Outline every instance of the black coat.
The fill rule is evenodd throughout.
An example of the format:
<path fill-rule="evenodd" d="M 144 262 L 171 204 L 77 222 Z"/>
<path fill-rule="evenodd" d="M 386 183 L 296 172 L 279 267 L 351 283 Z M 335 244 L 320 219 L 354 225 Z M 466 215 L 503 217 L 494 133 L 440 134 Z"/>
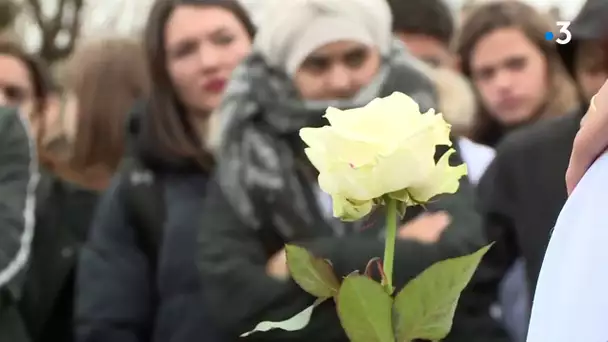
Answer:
<path fill-rule="evenodd" d="M 97 191 L 88 190 L 62 180 L 45 171 L 38 186 L 35 233 L 32 245 L 32 251 L 20 304 L 20 308 L 33 341 L 53 341 L 68 342 L 73 341 L 73 311 L 75 292 L 75 275 L 78 257 L 86 239 L 87 234 L 99 196 Z"/>
<path fill-rule="evenodd" d="M 201 225 L 200 219 L 208 180 L 207 173 L 191 163 L 172 162 L 143 153 L 144 146 L 139 146 L 139 128 L 144 113 L 136 112 L 131 121 L 130 154 L 153 176 L 152 181 L 161 191 L 150 191 L 150 196 L 157 196 L 141 206 L 146 217 L 139 222 L 154 222 L 161 226 L 156 262 L 151 259 L 151 255 L 141 242 L 140 233 L 156 231 L 153 227 L 135 228 L 132 209 L 125 195 L 136 184 L 134 179 L 121 173 L 117 175 L 101 201 L 79 264 L 76 333 L 78 342 L 189 342 L 193 341 L 220 342 L 209 322 L 201 294 L 202 286 L 196 264 L 196 234 Z M 164 210 L 158 211 L 154 203 L 162 205 Z"/>
<path fill-rule="evenodd" d="M 237 341 L 239 335 L 250 330 L 261 321 L 278 321 L 286 319 L 299 312 L 312 303 L 313 298 L 304 292 L 292 281 L 282 282 L 269 277 L 264 270 L 270 256 L 284 246 L 280 243 L 274 244 L 274 250 L 268 248 L 271 243 L 266 237 L 238 218 L 219 186 L 212 182 L 208 191 L 200 234 L 200 264 L 209 311 L 218 327 L 230 337 L 229 341 Z M 469 253 L 484 245 L 485 241 L 481 232 L 480 218 L 474 209 L 472 188 L 464 178 L 457 194 L 447 196 L 429 205 L 429 210 L 447 210 L 452 216 L 453 221 L 436 244 L 425 244 L 412 240 L 399 240 L 396 246 L 394 283 L 399 288 L 432 264 L 443 259 Z M 292 241 L 306 247 L 316 255 L 330 260 L 337 274 L 342 277 L 356 270 L 363 270 L 370 259 L 383 255 L 384 244 L 375 233 L 381 227 L 370 227 L 365 234 L 335 237 L 330 234 L 332 230 L 323 219 L 320 212 L 315 212 L 314 222 L 303 235 L 316 237 L 302 241 Z M 503 331 L 491 318 L 489 312 L 491 302 L 485 299 L 485 284 L 474 279 L 461 298 L 452 332 L 446 341 L 473 342 L 509 341 Z M 286 332 L 279 330 L 253 334 L 242 341 L 295 341 L 338 342 L 347 341 L 339 322 L 332 301 L 328 301 L 315 310 L 310 324 L 303 330 L 296 332 Z M 307 198 L 314 198 L 310 184 L 300 184 L 311 195 Z M 262 231 L 272 232 L 274 227 L 263 227 Z M 410 208 L 412 215 L 416 209 Z M 308 203 L 315 208 L 315 203 Z"/>
<path fill-rule="evenodd" d="M 528 283 L 533 296 L 545 252 L 548 245 L 551 230 L 567 198 L 565 183 L 565 175 L 574 138 L 579 126 L 581 116 L 580 112 L 557 118 L 545 120 L 513 132 L 497 148 L 495 158 L 478 184 L 480 203 L 485 219 L 485 225 L 489 239 L 496 243 L 483 260 L 483 267 L 497 273 L 496 278 L 505 273 L 518 257 L 523 257 L 526 262 Z"/>

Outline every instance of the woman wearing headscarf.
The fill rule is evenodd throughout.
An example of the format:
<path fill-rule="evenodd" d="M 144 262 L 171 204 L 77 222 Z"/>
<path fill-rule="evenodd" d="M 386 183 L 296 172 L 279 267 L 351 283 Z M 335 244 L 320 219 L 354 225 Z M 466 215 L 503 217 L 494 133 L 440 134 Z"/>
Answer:
<path fill-rule="evenodd" d="M 20 295 L 24 269 L 27 263 L 30 253 L 30 246 L 34 231 L 34 218 L 35 192 L 39 176 L 35 151 L 32 147 L 34 140 L 30 138 L 28 125 L 16 110 L 5 107 L 0 107 L 0 339 L 15 342 L 28 341 L 24 326 L 15 304 Z"/>
<path fill-rule="evenodd" d="M 306 247 L 316 255 L 330 260 L 339 277 L 363 268 L 370 259 L 381 255 L 384 247 L 382 217 L 370 217 L 367 222 L 343 223 L 332 217 L 331 200 L 317 187 L 316 172 L 304 155 L 298 132 L 302 127 L 324 125 L 322 114 L 327 107 L 352 108 L 364 105 L 373 99 L 399 91 L 410 95 L 425 109 L 435 106 L 435 94 L 431 82 L 421 70 L 424 66 L 412 58 L 391 34 L 391 15 L 387 4 L 381 0 L 310 0 L 306 1 L 278 1 L 267 8 L 268 15 L 262 19 L 254 45 L 254 53 L 234 72 L 222 105 L 215 114 L 216 133 L 209 141 L 218 157 L 215 182 L 209 185 L 200 232 L 200 266 L 209 313 L 230 341 L 252 329 L 258 322 L 285 320 L 313 303 L 313 298 L 304 292 L 289 278 L 283 247 L 285 243 L 296 243 Z M 421 208 L 410 209 L 400 232 L 396 248 L 395 283 L 399 287 L 436 261 L 473 251 L 484 243 L 479 218 L 473 210 L 470 185 L 464 180 L 458 193 L 444 197 L 429 206 L 429 213 L 419 216 Z M 332 303 L 328 302 L 316 309 L 309 325 L 301 331 L 291 332 L 276 330 L 248 335 L 246 341 L 347 341 Z M 449 341 L 501 341 L 504 335 L 490 319 L 487 304 L 480 294 L 474 304 L 465 293 Z"/>

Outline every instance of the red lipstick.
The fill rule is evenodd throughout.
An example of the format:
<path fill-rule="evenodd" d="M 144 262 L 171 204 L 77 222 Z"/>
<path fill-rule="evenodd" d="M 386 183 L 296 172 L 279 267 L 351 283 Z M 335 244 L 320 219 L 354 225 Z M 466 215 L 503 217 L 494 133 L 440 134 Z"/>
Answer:
<path fill-rule="evenodd" d="M 225 89 L 227 82 L 225 79 L 217 78 L 216 79 L 212 79 L 204 83 L 204 89 L 209 92 L 214 93 L 221 93 Z"/>

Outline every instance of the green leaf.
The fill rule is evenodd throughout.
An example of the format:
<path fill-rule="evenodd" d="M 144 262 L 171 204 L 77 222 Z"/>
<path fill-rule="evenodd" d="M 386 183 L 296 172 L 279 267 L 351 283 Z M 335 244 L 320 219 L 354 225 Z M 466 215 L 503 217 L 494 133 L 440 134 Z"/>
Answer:
<path fill-rule="evenodd" d="M 318 298 L 313 304 L 294 316 L 284 321 L 276 322 L 265 321 L 260 323 L 252 330 L 241 335 L 240 337 L 246 337 L 256 332 L 265 332 L 274 329 L 279 329 L 287 331 L 297 331 L 302 329 L 307 326 L 310 321 L 314 308 L 327 299 L 325 298 Z"/>
<path fill-rule="evenodd" d="M 293 245 L 286 245 L 287 264 L 292 277 L 297 284 L 305 291 L 319 298 L 327 298 L 332 297 L 337 294 L 340 284 L 329 262 L 323 259 L 316 258 L 305 249 L 301 247 Z"/>
<path fill-rule="evenodd" d="M 415 339 L 438 340 L 444 339 L 451 330 L 453 318 L 460 295 L 471 279 L 481 259 L 491 246 L 491 244 L 469 255 L 442 261 L 434 264 L 408 283 L 398 294 L 395 300 L 394 307 L 397 342 L 404 342 L 411 341 Z"/>
<path fill-rule="evenodd" d="M 362 275 L 351 275 L 344 280 L 338 294 L 337 301 L 337 308 L 341 323 L 347 335 L 352 342 L 395 342 L 392 326 L 392 309 L 393 301 L 391 297 L 380 284 Z"/>

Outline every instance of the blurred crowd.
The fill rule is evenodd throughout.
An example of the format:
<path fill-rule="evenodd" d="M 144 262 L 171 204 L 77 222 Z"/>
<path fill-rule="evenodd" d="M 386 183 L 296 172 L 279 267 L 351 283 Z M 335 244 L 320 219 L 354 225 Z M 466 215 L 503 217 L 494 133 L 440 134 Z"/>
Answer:
<path fill-rule="evenodd" d="M 435 107 L 452 125 L 453 163 L 466 162 L 469 171 L 456 194 L 442 196 L 428 206 L 409 209 L 399 228 L 395 254 L 395 286 L 400 287 L 435 262 L 473 252 L 490 241 L 495 242 L 460 298 L 448 342 L 524 342 L 531 302 L 551 230 L 567 196 L 564 179 L 575 135 L 592 98 L 608 78 L 608 0 L 588 0 L 569 28 L 573 40 L 561 46 L 544 34 L 559 31 L 554 19 L 522 2 L 506 0 L 479 4 L 460 19 L 440 0 L 286 0 L 269 2 L 256 24 L 236 0 L 155 0 L 141 39 L 111 38 L 80 43 L 57 75 L 37 56 L 24 51 L 19 40 L 0 37 L 0 342 L 112 342 L 347 341 L 331 302 L 318 306 L 307 328 L 294 332 L 274 330 L 238 338 L 261 321 L 282 321 L 303 310 L 315 300 L 290 280 L 283 247 L 286 242 L 299 244 L 331 262 L 336 272 L 343 277 L 384 252 L 384 220 L 374 213 L 363 222 L 343 223 L 332 216 L 332 200 L 317 187 L 317 173 L 304 154 L 299 128 L 324 125 L 323 112 L 327 107 L 354 108 L 395 92 L 406 93 L 419 103 L 422 111 Z"/>

